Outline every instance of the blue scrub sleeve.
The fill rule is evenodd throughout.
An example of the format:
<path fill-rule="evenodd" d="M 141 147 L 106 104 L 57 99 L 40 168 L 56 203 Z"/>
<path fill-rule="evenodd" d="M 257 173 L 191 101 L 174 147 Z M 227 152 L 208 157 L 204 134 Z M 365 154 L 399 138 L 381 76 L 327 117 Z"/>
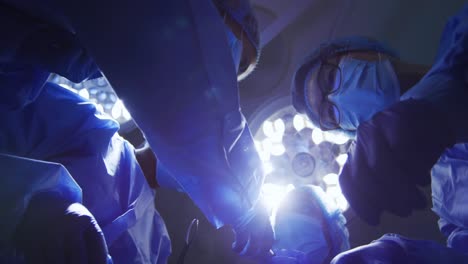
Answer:
<path fill-rule="evenodd" d="M 360 125 L 357 131 L 357 139 L 352 145 L 348 154 L 348 159 L 342 170 L 339 180 L 343 192 L 353 210 L 364 220 L 370 224 L 378 224 L 381 212 L 386 211 L 401 216 L 408 216 L 414 209 L 423 208 L 425 204 L 424 196 L 418 188 L 430 183 L 430 169 L 445 149 L 455 144 L 455 137 L 447 123 L 445 116 L 439 112 L 428 103 L 421 100 L 411 100 L 402 101 L 375 115 L 371 120 Z"/>
<path fill-rule="evenodd" d="M 0 178 L 0 209 L 2 213 L 2 223 L 0 226 L 0 245 L 7 244 L 9 239 L 11 239 L 16 227 L 21 220 L 32 197 L 37 194 L 47 192 L 54 192 L 56 196 L 71 203 L 81 202 L 82 198 L 81 189 L 63 166 L 59 164 L 31 159 L 10 155 L 0 153 L 0 168 L 2 168 L 2 175 Z"/>
<path fill-rule="evenodd" d="M 220 227 L 226 224 L 236 225 L 251 217 L 253 208 L 258 199 L 263 178 L 261 162 L 255 149 L 252 136 L 240 109 L 236 73 L 225 34 L 225 26 L 212 1 L 176 0 L 172 1 L 143 1 L 129 9 L 127 1 L 113 1 L 111 5 L 103 7 L 104 3 L 92 1 L 68 2 L 64 9 L 81 41 L 95 60 L 145 134 L 150 145 L 158 158 L 214 226 Z M 101 8 L 119 19 L 112 21 L 93 15 L 83 17 L 79 11 L 88 9 L 97 10 Z"/>

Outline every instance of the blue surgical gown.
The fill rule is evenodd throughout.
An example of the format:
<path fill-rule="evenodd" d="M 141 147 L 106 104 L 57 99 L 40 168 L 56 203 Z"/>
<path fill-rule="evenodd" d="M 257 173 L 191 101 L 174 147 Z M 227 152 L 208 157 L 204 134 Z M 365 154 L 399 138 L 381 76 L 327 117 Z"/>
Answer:
<path fill-rule="evenodd" d="M 360 125 L 357 131 L 357 140 L 350 150 L 348 159 L 340 176 L 340 185 L 352 208 L 369 223 L 377 224 L 379 215 L 385 210 L 401 216 L 408 216 L 413 209 L 424 207 L 424 197 L 417 187 L 430 183 L 430 170 L 445 150 L 457 143 L 468 142 L 468 123 L 465 119 L 468 115 L 468 89 L 467 85 L 468 67 L 468 4 L 462 10 L 448 21 L 442 35 L 437 56 L 432 68 L 418 83 L 402 96 L 400 102 L 377 114 L 370 120 Z"/>
<path fill-rule="evenodd" d="M 133 146 L 118 135 L 118 123 L 97 110 L 96 106 L 73 92 L 51 83 L 46 83 L 36 100 L 19 110 L 0 111 L 0 154 L 0 164 L 7 173 L 2 176 L 0 207 L 3 212 L 11 212 L 4 218 L 8 220 L 1 228 L 2 242 L 6 240 L 20 219 L 30 197 L 40 192 L 51 191 L 60 193 L 62 198 L 75 202 L 82 202 L 96 218 L 104 233 L 114 263 L 165 263 L 170 253 L 170 240 L 163 221 L 154 207 L 154 192 L 148 185 L 142 171 L 135 158 Z"/>
<path fill-rule="evenodd" d="M 126 1 L 115 1 L 112 6 L 105 7 L 104 1 L 70 2 L 56 1 L 68 14 L 62 13 L 51 1 L 6 0 L 9 4 L 43 19 L 52 25 L 60 25 L 70 33 L 75 33 L 94 59 L 145 134 L 149 143 L 168 172 L 191 198 L 213 225 L 219 227 L 228 224 L 236 226 L 252 218 L 264 177 L 260 160 L 255 148 L 252 136 L 240 108 L 236 73 L 225 34 L 224 24 L 211 0 L 142 1 L 137 7 Z M 118 14 L 110 26 L 104 10 L 102 20 L 93 12 L 85 18 L 80 11 L 88 9 L 105 10 L 109 9 Z M 68 6 L 74 4 L 91 5 L 74 8 Z M 14 44 L 6 48 L 18 48 Z M 9 34 L 18 34 L 13 29 Z M 61 67 L 46 67 L 52 69 Z"/>
<path fill-rule="evenodd" d="M 468 229 L 468 211 L 465 207 L 468 201 L 467 191 L 468 187 L 468 123 L 466 118 L 468 113 L 468 4 L 456 15 L 449 20 L 443 32 L 440 45 L 435 64 L 422 80 L 402 97 L 403 99 L 410 98 L 422 98 L 430 102 L 443 112 L 447 113 L 449 126 L 453 131 L 458 144 L 444 151 L 440 158 L 431 170 L 431 179 L 433 210 L 442 219 L 438 222 L 442 232 L 450 238 L 447 244 L 451 245 L 450 232 L 445 231 L 450 230 L 457 232 Z M 467 246 L 468 236 L 464 239 Z M 468 250 L 465 246 L 462 251 Z"/>

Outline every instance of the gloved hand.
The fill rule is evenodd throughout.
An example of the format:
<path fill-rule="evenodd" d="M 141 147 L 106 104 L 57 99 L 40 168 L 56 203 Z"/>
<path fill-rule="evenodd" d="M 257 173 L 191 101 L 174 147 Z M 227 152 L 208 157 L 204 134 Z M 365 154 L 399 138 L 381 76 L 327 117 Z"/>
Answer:
<path fill-rule="evenodd" d="M 113 263 L 109 256 L 104 236 L 98 224 L 91 213 L 81 204 L 77 203 L 71 204 L 60 199 L 56 195 L 50 194 L 41 194 L 33 197 L 30 202 L 22 222 L 18 227 L 14 237 L 17 250 L 23 256 L 26 263 L 42 264 L 77 263 L 94 263 L 98 264 Z"/>
<path fill-rule="evenodd" d="M 260 205 L 257 209 L 252 211 L 251 215 L 246 216 L 238 222 L 238 224 L 234 226 L 235 237 L 235 241 L 232 246 L 233 250 L 241 255 L 242 255 L 256 259 L 261 259 L 271 257 L 270 250 L 274 241 L 274 234 L 267 209 Z"/>
<path fill-rule="evenodd" d="M 409 215 L 415 209 L 421 209 L 427 205 L 424 196 L 418 187 L 430 184 L 430 170 L 445 149 L 455 143 L 455 135 L 447 123 L 447 118 L 430 104 L 420 100 L 407 100 L 398 103 L 377 114 L 370 120 L 360 125 L 357 131 L 357 137 L 348 154 L 348 160 L 344 166 L 339 178 L 342 191 L 353 209 L 363 220 L 370 224 L 378 224 L 380 213 L 387 211 L 393 214 L 404 217 Z M 430 116 L 430 121 L 426 118 Z"/>
<path fill-rule="evenodd" d="M 397 234 L 386 234 L 377 240 L 370 243 L 370 244 L 355 248 L 351 250 L 344 252 L 337 256 L 332 260 L 331 264 L 352 264 L 356 263 L 365 264 L 372 264 L 376 263 L 387 264 L 428 264 L 451 263 L 468 263 L 468 255 L 464 254 L 465 252 L 460 252 L 451 248 L 446 247 L 434 241 L 422 240 L 413 240 Z"/>
<path fill-rule="evenodd" d="M 375 241 L 370 244 L 358 247 L 342 253 L 337 256 L 332 260 L 331 264 L 353 264 L 357 263 L 364 264 L 372 264 L 376 263 L 383 264 L 401 264 L 410 263 L 406 256 L 404 251 L 397 243 L 389 241 Z"/>

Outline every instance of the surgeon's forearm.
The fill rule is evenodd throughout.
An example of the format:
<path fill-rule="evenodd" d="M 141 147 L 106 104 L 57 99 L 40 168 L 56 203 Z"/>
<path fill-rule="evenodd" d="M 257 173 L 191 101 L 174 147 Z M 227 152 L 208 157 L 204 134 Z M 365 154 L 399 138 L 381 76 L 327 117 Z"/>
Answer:
<path fill-rule="evenodd" d="M 210 221 L 217 226 L 229 223 L 233 223 L 250 209 L 249 203 L 244 199 L 239 179 L 234 175 L 227 159 L 223 136 L 224 118 L 228 113 L 239 111 L 238 94 L 235 72 L 228 46 L 224 39 L 224 25 L 211 1 L 201 1 L 173 0 L 175 1 L 140 1 L 131 4 L 126 1 L 112 1 L 107 7 L 105 2 L 78 1 L 77 5 L 69 4 L 68 15 L 78 36 L 93 57 L 146 135 L 148 141 L 160 160 L 177 179 L 189 195 L 202 210 Z M 192 9 L 195 5 L 201 11 L 195 15 Z M 106 10 L 104 15 L 101 10 Z"/>

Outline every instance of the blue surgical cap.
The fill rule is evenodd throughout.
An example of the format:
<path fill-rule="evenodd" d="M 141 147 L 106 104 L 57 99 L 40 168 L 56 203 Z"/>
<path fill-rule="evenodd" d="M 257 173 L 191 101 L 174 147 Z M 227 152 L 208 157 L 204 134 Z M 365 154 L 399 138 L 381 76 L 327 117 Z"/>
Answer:
<path fill-rule="evenodd" d="M 307 115 L 311 121 L 316 127 L 320 127 L 318 113 L 314 113 L 307 105 L 305 96 L 306 78 L 313 67 L 318 65 L 321 61 L 321 59 L 326 59 L 338 54 L 354 51 L 373 51 L 386 54 L 387 55 L 398 58 L 398 54 L 384 44 L 373 39 L 361 36 L 351 36 L 338 39 L 328 42 L 322 44 L 303 60 L 295 72 L 292 85 L 292 102 L 295 109 L 299 112 Z M 347 131 L 342 130 L 347 134 Z"/>
<path fill-rule="evenodd" d="M 250 44 L 254 47 L 256 54 L 256 62 L 258 61 L 260 54 L 261 50 L 260 43 L 260 38 L 258 22 L 252 7 L 249 0 L 213 0 L 213 2 L 220 12 L 226 14 L 236 22 L 242 29 Z M 251 65 L 250 61 L 241 61 L 239 68 L 239 75 L 244 77 L 248 75 L 255 65 Z M 242 79 L 243 77 L 239 77 Z"/>

